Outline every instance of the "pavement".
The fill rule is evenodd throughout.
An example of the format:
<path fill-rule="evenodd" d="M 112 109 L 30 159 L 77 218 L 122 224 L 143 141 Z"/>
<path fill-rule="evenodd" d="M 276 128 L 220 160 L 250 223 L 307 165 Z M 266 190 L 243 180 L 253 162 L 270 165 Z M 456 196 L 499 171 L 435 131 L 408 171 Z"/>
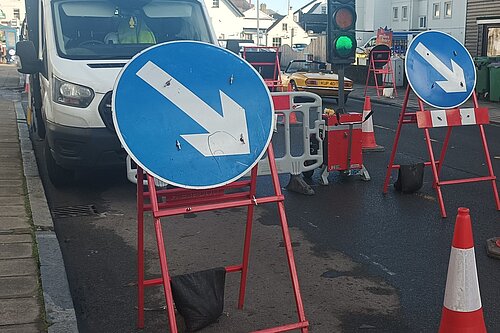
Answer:
<path fill-rule="evenodd" d="M 65 332 L 78 332 L 75 313 L 69 289 L 64 263 L 41 181 L 21 102 L 21 95 L 23 91 L 23 80 L 13 65 L 0 65 L 0 333 L 19 332 Z M 368 88 L 368 95 L 372 103 L 402 105 L 406 88 L 399 87 L 393 98 L 377 96 L 375 88 Z M 489 108 L 491 122 L 500 124 L 500 103 L 480 100 L 480 105 Z M 364 85 L 355 84 L 354 90 L 349 97 L 354 99 L 364 99 Z M 418 108 L 416 96 L 411 95 L 410 108 Z M 472 106 L 471 102 L 467 102 L 465 106 Z"/>
<path fill-rule="evenodd" d="M 13 65 L 0 64 L 0 333 L 14 333 L 51 332 L 55 333 L 78 332 L 76 318 L 67 280 L 64 264 L 40 177 L 21 102 L 24 83 L 22 77 Z"/>

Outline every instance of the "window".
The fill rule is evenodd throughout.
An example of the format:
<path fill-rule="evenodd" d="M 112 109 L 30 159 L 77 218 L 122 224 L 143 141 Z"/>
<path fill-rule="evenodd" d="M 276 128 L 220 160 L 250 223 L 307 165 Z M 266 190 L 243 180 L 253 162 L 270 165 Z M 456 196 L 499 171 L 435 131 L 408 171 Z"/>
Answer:
<path fill-rule="evenodd" d="M 440 17 L 440 3 L 434 3 L 433 6 L 433 18 L 435 19 L 439 19 Z"/>
<path fill-rule="evenodd" d="M 398 18 L 398 7 L 393 7 L 393 20 L 397 20 Z"/>
<path fill-rule="evenodd" d="M 152 2 L 142 1 L 129 1 L 126 6 L 119 6 L 115 0 L 97 0 L 85 2 L 83 6 L 81 1 L 53 1 L 53 31 L 59 56 L 68 59 L 90 60 L 95 59 L 128 59 L 152 44 L 176 40 L 194 40 L 208 42 L 212 41 L 208 28 L 208 24 L 203 13 L 203 9 L 198 1 L 184 1 L 156 0 Z"/>
<path fill-rule="evenodd" d="M 212 7 L 215 8 L 219 8 L 219 0 L 213 0 L 212 3 Z"/>
<path fill-rule="evenodd" d="M 402 11 L 401 16 L 402 20 L 408 20 L 408 7 L 406 6 L 402 6 Z"/>
<path fill-rule="evenodd" d="M 281 45 L 281 44 L 282 41 L 280 37 L 273 37 L 272 42 L 272 46 L 275 47 L 280 47 Z"/>
<path fill-rule="evenodd" d="M 419 19 L 419 28 L 425 28 L 427 27 L 426 22 L 427 24 L 426 20 L 426 16 L 420 16 Z"/>
<path fill-rule="evenodd" d="M 17 8 L 13 10 L 13 14 L 14 18 L 19 19 L 20 19 L 20 9 Z"/>
<path fill-rule="evenodd" d="M 487 32 L 487 56 L 491 57 L 495 57 L 500 56 L 500 27 L 488 27 Z"/>
<path fill-rule="evenodd" d="M 283 23 L 282 26 L 282 30 L 284 31 L 288 31 L 287 23 Z"/>
<path fill-rule="evenodd" d="M 452 16 L 452 2 L 450 1 L 448 1 L 444 3 L 444 17 L 447 18 L 451 18 Z"/>

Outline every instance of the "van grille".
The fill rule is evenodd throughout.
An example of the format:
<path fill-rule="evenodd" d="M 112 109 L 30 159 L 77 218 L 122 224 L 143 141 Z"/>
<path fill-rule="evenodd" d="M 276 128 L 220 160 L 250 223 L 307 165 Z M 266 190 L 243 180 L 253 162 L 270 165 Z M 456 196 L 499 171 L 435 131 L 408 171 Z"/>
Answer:
<path fill-rule="evenodd" d="M 113 132 L 116 132 L 114 126 L 114 122 L 113 124 L 111 105 L 112 107 L 112 91 L 108 91 L 105 95 L 101 101 L 98 108 L 100 116 L 104 123 L 107 128 Z"/>

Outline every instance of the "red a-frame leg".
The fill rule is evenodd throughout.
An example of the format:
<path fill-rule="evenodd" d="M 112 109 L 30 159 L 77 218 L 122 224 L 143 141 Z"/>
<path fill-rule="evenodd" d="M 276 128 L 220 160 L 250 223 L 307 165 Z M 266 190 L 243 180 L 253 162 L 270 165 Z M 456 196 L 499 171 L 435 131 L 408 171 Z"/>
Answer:
<path fill-rule="evenodd" d="M 247 220 L 243 250 L 242 265 L 226 266 L 226 272 L 241 272 L 240 291 L 238 302 L 238 308 L 242 308 L 244 304 L 245 293 L 248 270 L 254 208 L 258 204 L 276 202 L 278 209 L 288 263 L 296 304 L 299 322 L 257 331 L 266 333 L 283 332 L 296 329 L 300 329 L 302 333 L 307 333 L 309 324 L 305 317 L 304 309 L 299 287 L 297 274 L 284 206 L 284 196 L 282 195 L 271 143 L 267 150 L 275 194 L 267 197 L 255 198 L 258 164 L 252 169 L 250 181 L 241 181 L 226 185 L 228 189 L 249 186 L 248 192 L 231 193 L 225 194 L 223 189 L 219 197 L 203 197 L 195 198 L 186 203 L 186 199 L 180 203 L 170 200 L 169 193 L 173 192 L 182 194 L 192 190 L 177 189 L 156 191 L 154 179 L 151 175 L 147 174 L 149 204 L 144 203 L 145 195 L 143 182 L 144 178 L 143 171 L 138 167 L 137 186 L 138 234 L 138 328 L 144 327 L 144 288 L 162 284 L 166 301 L 170 332 L 177 333 L 177 327 L 171 286 L 161 222 L 160 218 L 184 213 L 188 207 L 191 212 L 199 212 L 225 208 L 247 206 Z M 153 211 L 157 248 L 160 259 L 161 278 L 145 280 L 144 275 L 144 213 L 147 209 Z M 158 203 L 158 195 L 165 196 L 167 202 Z"/>

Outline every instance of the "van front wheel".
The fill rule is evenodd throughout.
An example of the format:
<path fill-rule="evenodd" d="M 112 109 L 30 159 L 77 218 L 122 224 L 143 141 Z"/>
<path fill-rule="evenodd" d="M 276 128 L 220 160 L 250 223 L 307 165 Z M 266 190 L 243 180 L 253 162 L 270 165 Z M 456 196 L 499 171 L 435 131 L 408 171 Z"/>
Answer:
<path fill-rule="evenodd" d="M 48 175 L 49 178 L 54 187 L 61 187 L 70 184 L 74 180 L 75 174 L 74 170 L 65 169 L 58 164 L 53 157 L 47 138 L 44 143 L 44 157 Z"/>

